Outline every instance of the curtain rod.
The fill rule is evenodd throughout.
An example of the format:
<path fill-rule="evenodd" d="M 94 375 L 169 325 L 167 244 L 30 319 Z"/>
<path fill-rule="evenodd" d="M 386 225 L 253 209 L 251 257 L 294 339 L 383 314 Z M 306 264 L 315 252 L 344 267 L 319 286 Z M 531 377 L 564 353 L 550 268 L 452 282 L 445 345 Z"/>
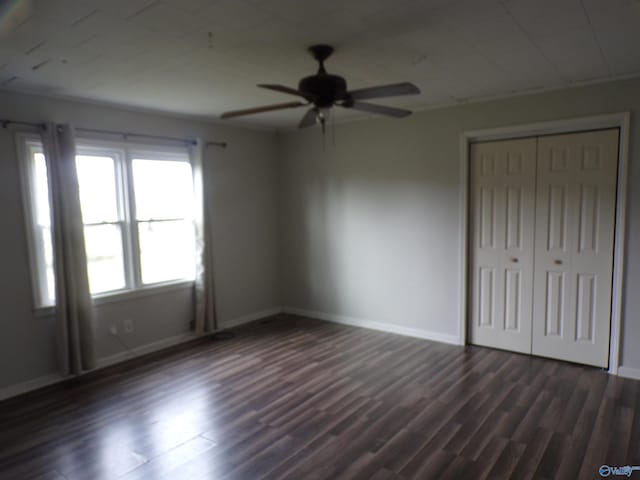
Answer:
<path fill-rule="evenodd" d="M 108 130 L 83 128 L 84 127 L 77 127 L 76 130 L 91 133 L 105 134 L 122 136 L 126 138 L 131 137 L 145 138 L 159 140 L 165 140 L 179 142 L 183 142 L 194 146 L 197 143 L 195 139 L 166 136 L 151 135 L 149 134 L 141 134 L 128 132 Z M 205 146 L 218 146 L 222 148 L 226 148 L 227 144 L 226 142 L 220 142 L 210 141 L 205 143 Z"/>
<path fill-rule="evenodd" d="M 91 133 L 115 135 L 126 137 L 135 137 L 182 142 L 193 145 L 196 145 L 196 140 L 192 139 L 166 136 L 161 136 L 117 131 L 77 127 L 76 130 Z M 40 123 L 20 121 L 5 119 L 0 119 L 0 124 L 2 128 L 6 128 L 11 124 L 35 127 L 46 130 L 47 126 L 46 123 Z M 205 147 L 214 146 L 222 148 L 227 148 L 227 142 L 213 141 L 208 141 L 203 143 Z"/>
<path fill-rule="evenodd" d="M 75 127 L 76 131 L 91 133 L 103 134 L 121 136 L 126 138 L 129 137 L 133 137 L 146 138 L 160 140 L 165 140 L 179 142 L 183 142 L 189 144 L 195 144 L 196 140 L 187 138 L 183 138 L 167 136 L 163 136 L 144 134 L 140 134 L 128 132 L 120 131 L 109 130 L 99 129 L 95 129 L 80 127 Z"/>
<path fill-rule="evenodd" d="M 6 119 L 0 119 L 0 124 L 2 128 L 6 128 L 11 124 L 27 126 L 39 128 L 46 130 L 46 124 L 44 123 L 27 122 L 23 121 L 18 121 Z"/>

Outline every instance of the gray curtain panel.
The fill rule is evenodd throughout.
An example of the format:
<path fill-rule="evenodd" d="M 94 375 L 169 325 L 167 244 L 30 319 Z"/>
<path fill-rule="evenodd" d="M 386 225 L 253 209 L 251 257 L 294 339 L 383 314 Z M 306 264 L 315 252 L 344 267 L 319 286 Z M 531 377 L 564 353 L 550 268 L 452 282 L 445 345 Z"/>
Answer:
<path fill-rule="evenodd" d="M 89 286 L 78 182 L 75 161 L 75 145 L 74 132 L 72 126 L 50 124 L 43 134 L 43 140 L 49 181 L 54 247 L 54 260 L 56 287 L 56 312 L 60 368 L 63 375 L 72 374 L 76 375 L 95 367 L 93 310 Z"/>
<path fill-rule="evenodd" d="M 195 297 L 195 330 L 197 334 L 205 334 L 218 330 L 215 311 L 215 297 L 213 271 L 212 236 L 210 225 L 210 211 L 203 167 L 203 144 L 201 140 L 197 140 L 195 145 L 190 148 L 190 153 L 193 175 L 195 196 L 196 260 Z"/>

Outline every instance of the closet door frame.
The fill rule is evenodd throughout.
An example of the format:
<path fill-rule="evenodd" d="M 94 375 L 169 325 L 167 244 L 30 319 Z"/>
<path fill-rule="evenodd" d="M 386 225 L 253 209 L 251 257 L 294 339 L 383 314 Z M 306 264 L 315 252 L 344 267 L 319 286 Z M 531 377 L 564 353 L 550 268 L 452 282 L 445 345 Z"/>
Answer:
<path fill-rule="evenodd" d="M 469 230 L 471 209 L 469 209 L 470 173 L 470 144 L 474 142 L 522 138 L 545 135 L 562 134 L 616 128 L 620 130 L 618 154 L 618 166 L 613 265 L 613 277 L 611 311 L 611 329 L 609 349 L 609 373 L 618 375 L 621 332 L 622 298 L 624 278 L 624 262 L 625 250 L 628 171 L 629 128 L 630 118 L 629 111 L 610 114 L 542 122 L 479 130 L 467 131 L 460 134 L 460 245 L 459 254 L 460 258 L 459 313 L 458 338 L 461 345 L 467 344 L 470 313 L 469 290 L 470 275 L 469 266 L 470 253 Z"/>

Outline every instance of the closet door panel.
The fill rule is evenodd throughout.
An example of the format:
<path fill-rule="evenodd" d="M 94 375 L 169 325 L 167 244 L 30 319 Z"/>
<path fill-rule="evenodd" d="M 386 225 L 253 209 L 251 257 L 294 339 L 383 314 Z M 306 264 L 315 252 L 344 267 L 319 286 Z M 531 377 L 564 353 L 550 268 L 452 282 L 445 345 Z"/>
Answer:
<path fill-rule="evenodd" d="M 472 144 L 470 148 L 470 210 L 471 214 L 470 231 L 470 343 L 526 353 L 531 353 L 531 343 L 533 244 L 536 144 L 536 139 L 515 140 Z"/>
<path fill-rule="evenodd" d="M 601 131 L 542 137 L 538 141 L 535 244 L 534 301 L 532 350 L 533 354 L 603 367 L 607 367 L 608 361 L 616 190 L 618 147 L 618 130 Z"/>

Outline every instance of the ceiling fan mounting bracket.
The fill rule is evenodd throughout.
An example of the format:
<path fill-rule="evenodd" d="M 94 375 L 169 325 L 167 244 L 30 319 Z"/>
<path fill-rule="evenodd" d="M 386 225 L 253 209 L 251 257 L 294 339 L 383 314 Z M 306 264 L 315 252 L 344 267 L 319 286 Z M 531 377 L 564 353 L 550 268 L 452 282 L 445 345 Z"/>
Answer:
<path fill-rule="evenodd" d="M 315 59 L 321 63 L 325 60 L 334 52 L 334 48 L 332 46 L 324 44 L 316 44 L 318 45 L 313 45 L 308 48 L 308 50 L 312 55 Z"/>

